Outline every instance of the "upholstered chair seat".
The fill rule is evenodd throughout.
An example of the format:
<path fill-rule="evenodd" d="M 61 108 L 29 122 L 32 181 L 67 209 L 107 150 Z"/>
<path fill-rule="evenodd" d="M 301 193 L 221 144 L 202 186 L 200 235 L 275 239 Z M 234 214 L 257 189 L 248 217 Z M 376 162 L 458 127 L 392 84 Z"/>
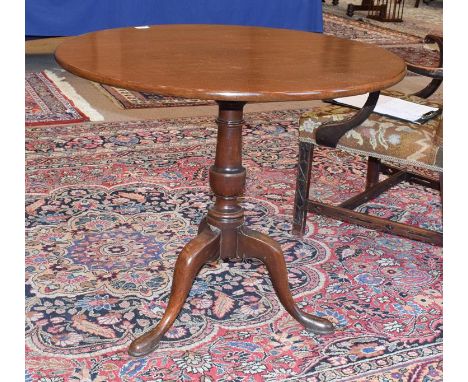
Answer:
<path fill-rule="evenodd" d="M 366 121 L 359 126 L 349 131 L 340 138 L 336 147 L 345 151 L 376 158 L 402 165 L 410 165 L 437 171 L 442 171 L 442 143 L 440 131 L 441 121 L 441 115 L 430 120 L 420 125 L 377 114 L 373 112 Z M 356 109 L 333 104 L 324 104 L 324 106 L 316 108 L 303 114 L 300 119 L 299 126 L 299 140 L 310 143 L 316 144 L 315 135 L 317 128 L 328 122 L 346 120 L 356 113 Z M 414 96 L 394 91 L 387 91 L 382 94 L 433 107 L 442 107 L 436 103 Z"/>

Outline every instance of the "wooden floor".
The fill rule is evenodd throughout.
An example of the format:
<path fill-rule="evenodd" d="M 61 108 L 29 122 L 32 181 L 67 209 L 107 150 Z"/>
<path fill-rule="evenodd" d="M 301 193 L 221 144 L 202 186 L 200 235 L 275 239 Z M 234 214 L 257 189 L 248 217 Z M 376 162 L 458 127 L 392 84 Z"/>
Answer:
<path fill-rule="evenodd" d="M 51 38 L 47 38 L 31 40 L 25 42 L 25 54 L 52 54 L 55 50 L 58 45 L 65 40 L 72 37 L 53 37 Z"/>

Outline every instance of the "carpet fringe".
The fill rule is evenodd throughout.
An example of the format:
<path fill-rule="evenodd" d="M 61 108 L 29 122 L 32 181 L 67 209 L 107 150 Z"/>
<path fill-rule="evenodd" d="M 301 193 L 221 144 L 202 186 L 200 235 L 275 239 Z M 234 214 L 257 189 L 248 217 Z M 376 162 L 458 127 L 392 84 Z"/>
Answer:
<path fill-rule="evenodd" d="M 44 70 L 45 73 L 49 78 L 59 89 L 66 97 L 72 101 L 74 105 L 90 118 L 90 121 L 104 121 L 104 117 L 95 109 L 80 95 L 76 91 L 66 80 L 65 77 L 61 77 L 49 70 Z"/>

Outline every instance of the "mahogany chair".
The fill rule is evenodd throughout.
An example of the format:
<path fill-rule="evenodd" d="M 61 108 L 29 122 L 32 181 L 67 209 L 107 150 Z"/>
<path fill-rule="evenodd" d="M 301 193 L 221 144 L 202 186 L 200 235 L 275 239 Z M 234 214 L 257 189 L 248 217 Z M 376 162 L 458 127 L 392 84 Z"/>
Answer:
<path fill-rule="evenodd" d="M 381 231 L 442 246 L 442 233 L 354 211 L 357 207 L 371 200 L 402 181 L 409 181 L 442 191 L 442 119 L 441 115 L 419 125 L 372 113 L 367 119 L 361 118 L 358 125 L 349 122 L 366 108 L 367 102 L 363 109 L 359 112 L 347 107 L 331 104 L 317 108 L 302 115 L 300 119 L 299 138 L 299 155 L 293 218 L 293 234 L 302 235 L 305 229 L 307 212 L 312 212 Z M 366 183 L 364 191 L 336 206 L 309 199 L 309 193 L 314 145 L 321 145 L 368 157 Z M 412 95 L 406 95 L 393 91 L 385 91 L 381 93 L 430 106 L 443 107 L 426 99 L 436 91 L 443 81 L 442 56 L 442 36 L 427 35 L 425 41 L 438 43 L 440 55 L 438 68 L 426 67 L 406 63 L 408 70 L 432 78 L 431 82 L 423 89 Z M 439 172 L 439 178 L 431 178 L 402 168 L 415 167 Z M 385 180 L 379 181 L 380 173 L 388 176 Z"/>

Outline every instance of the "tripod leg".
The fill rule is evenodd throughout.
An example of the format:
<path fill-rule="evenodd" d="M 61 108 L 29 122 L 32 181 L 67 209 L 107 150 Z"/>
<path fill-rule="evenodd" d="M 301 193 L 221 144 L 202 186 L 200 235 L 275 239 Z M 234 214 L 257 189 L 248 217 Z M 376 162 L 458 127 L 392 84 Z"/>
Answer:
<path fill-rule="evenodd" d="M 199 234 L 185 246 L 179 255 L 176 262 L 171 292 L 167 308 L 163 316 L 157 326 L 148 332 L 135 339 L 131 344 L 128 351 L 129 354 L 137 357 L 146 355 L 156 349 L 162 337 L 170 328 L 179 314 L 185 302 L 194 280 L 202 266 L 208 262 L 214 260 L 219 250 L 219 235 L 211 231 L 208 227 L 204 227 Z"/>
<path fill-rule="evenodd" d="M 278 243 L 266 235 L 256 231 L 244 228 L 240 228 L 239 239 L 242 252 L 246 258 L 256 258 L 262 261 L 266 266 L 272 281 L 273 286 L 280 301 L 286 310 L 309 331 L 319 334 L 327 334 L 334 332 L 334 326 L 330 321 L 301 311 L 297 306 L 294 301 L 288 285 L 288 277 L 286 265 L 282 251 Z"/>

